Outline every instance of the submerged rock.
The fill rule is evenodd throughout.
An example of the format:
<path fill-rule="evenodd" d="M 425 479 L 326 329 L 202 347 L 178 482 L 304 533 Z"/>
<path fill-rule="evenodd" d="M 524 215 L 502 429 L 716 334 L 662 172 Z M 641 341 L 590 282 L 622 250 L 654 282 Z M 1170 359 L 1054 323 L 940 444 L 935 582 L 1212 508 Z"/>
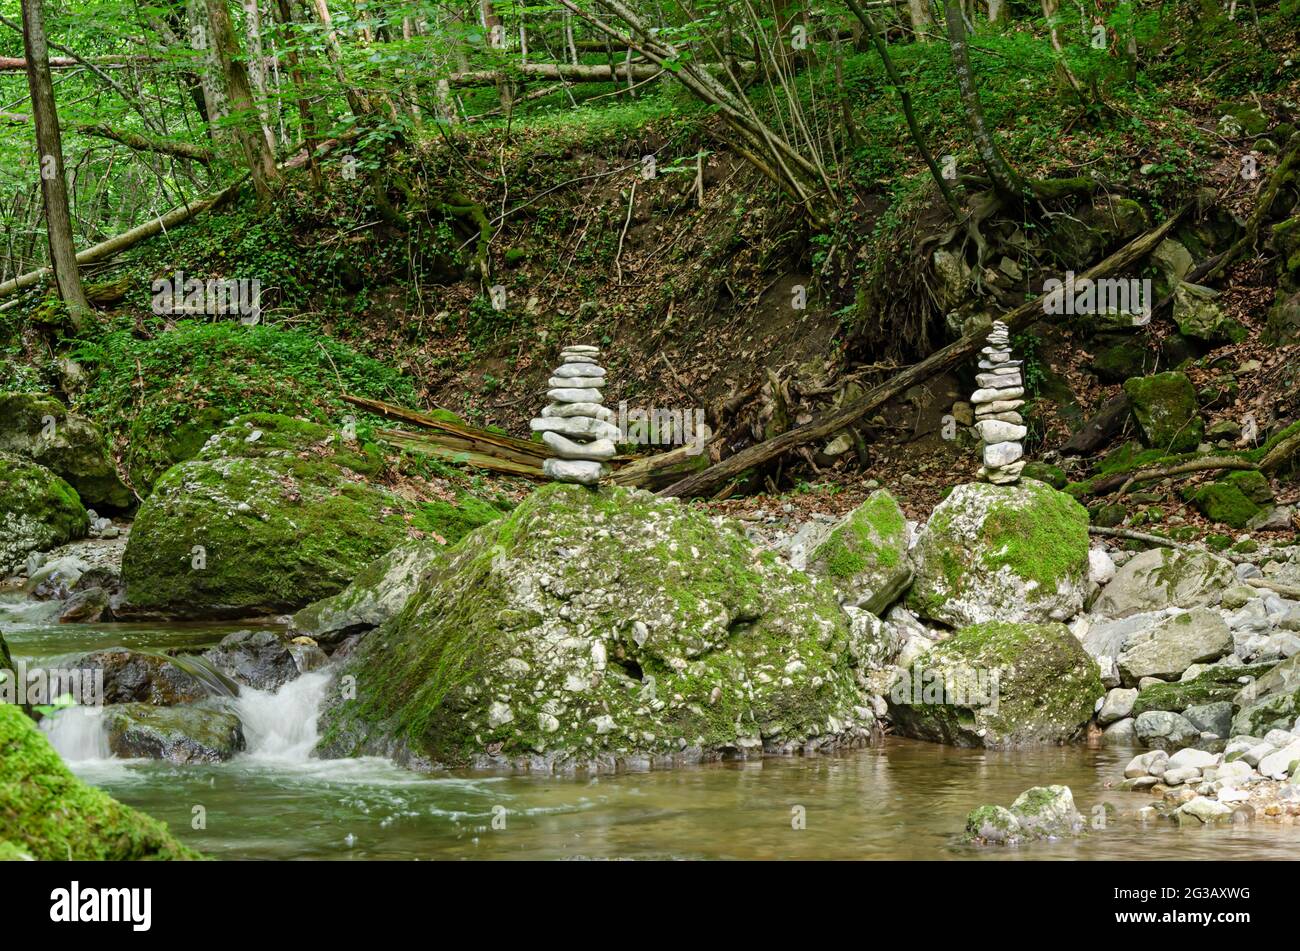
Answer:
<path fill-rule="evenodd" d="M 136 702 L 159 706 L 166 706 L 196 702 L 208 696 L 208 692 L 201 681 L 165 657 L 117 647 L 90 653 L 75 663 L 78 668 L 103 671 L 103 703 L 108 704 L 123 704 Z"/>
<path fill-rule="evenodd" d="M 734 525 L 719 525 L 698 510 L 640 491 L 551 484 L 536 491 L 505 521 L 479 529 L 430 566 L 403 610 L 360 641 L 342 667 L 321 721 L 323 755 L 387 754 L 421 764 L 615 768 L 832 748 L 862 741 L 875 721 L 854 686 L 848 624 L 831 588 L 749 544 Z"/>
<path fill-rule="evenodd" d="M 123 557 L 122 572 L 127 601 L 117 616 L 231 617 L 291 611 L 342 590 L 366 565 L 404 540 L 419 523 L 417 507 L 367 480 L 380 474 L 383 459 L 375 446 L 348 443 L 325 427 L 280 416 L 257 414 L 237 420 L 211 439 L 194 458 L 169 470 L 140 509 Z"/>
<path fill-rule="evenodd" d="M 0 452 L 0 578 L 23 566 L 29 553 L 45 551 L 87 535 L 89 519 L 76 491 L 65 481 L 44 467 L 15 455 Z"/>
<path fill-rule="evenodd" d="M 910 536 L 905 516 L 894 497 L 886 489 L 878 489 L 831 531 L 828 537 L 815 548 L 809 561 L 809 570 L 827 578 L 839 593 L 842 603 L 880 615 L 900 597 L 912 579 L 913 573 L 908 554 Z"/>
<path fill-rule="evenodd" d="M 201 706 L 160 707 L 139 703 L 108 706 L 103 712 L 109 747 L 115 755 L 124 758 L 145 758 L 165 760 L 176 765 L 223 762 L 245 749 L 245 739 L 240 721 L 234 714 Z"/>
<path fill-rule="evenodd" d="M 205 652 L 203 656 L 209 662 L 239 684 L 260 690 L 274 690 L 297 677 L 304 671 L 288 638 L 276 631 L 259 630 L 235 632 L 223 638 L 218 646 Z"/>
<path fill-rule="evenodd" d="M 53 861 L 171 859 L 191 859 L 200 857 L 174 839 L 162 823 L 125 806 L 103 792 L 76 779 L 32 721 L 17 706 L 0 704 L 0 855 Z"/>
<path fill-rule="evenodd" d="M 981 806 L 969 813 L 966 825 L 966 840 L 974 844 L 1014 845 L 1027 841 L 1065 838 L 1079 835 L 1084 831 L 1085 822 L 1075 805 L 1070 788 L 1061 784 L 1043 787 L 1033 787 L 1020 794 L 1009 809 L 995 805 Z"/>
<path fill-rule="evenodd" d="M 1065 626 L 1060 624 L 1029 625 L 992 622 L 968 627 L 939 643 L 901 672 L 888 694 L 890 716 L 896 732 L 907 736 L 959 745 L 1006 749 L 1048 743 L 1064 743 L 1075 737 L 1092 717 L 1097 699 L 1104 693 L 1096 665 Z"/>
<path fill-rule="evenodd" d="M 1074 499 L 1040 482 L 1024 479 L 1017 485 L 1000 486 L 980 482 L 960 485 L 934 510 L 915 547 L 916 577 L 908 597 L 908 605 L 925 617 L 956 627 L 989 621 L 1034 622 L 1069 619 L 1081 610 L 1087 589 L 1089 570 L 1088 515 Z"/>

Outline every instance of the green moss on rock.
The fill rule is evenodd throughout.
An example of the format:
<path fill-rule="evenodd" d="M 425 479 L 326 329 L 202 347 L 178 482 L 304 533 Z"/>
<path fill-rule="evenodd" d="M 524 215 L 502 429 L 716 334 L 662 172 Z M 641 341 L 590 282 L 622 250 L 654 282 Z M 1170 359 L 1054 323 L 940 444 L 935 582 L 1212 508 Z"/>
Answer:
<path fill-rule="evenodd" d="M 1082 609 L 1088 566 L 1088 514 L 1074 499 L 1040 482 L 1025 479 L 1012 487 L 975 483 L 961 485 L 933 511 L 913 553 L 917 574 L 909 595 L 909 605 L 925 616 L 954 627 L 996 619 L 1015 621 L 1065 620 Z"/>
<path fill-rule="evenodd" d="M 7 574 L 23 563 L 29 552 L 46 550 L 86 536 L 89 525 L 87 514 L 75 490 L 65 481 L 42 466 L 15 455 L 0 452 L 0 576 Z"/>
<path fill-rule="evenodd" d="M 1236 484 L 1225 482 L 1215 482 L 1200 486 L 1187 492 L 1184 497 L 1209 519 L 1215 522 L 1239 529 L 1245 528 L 1252 518 L 1260 511 L 1259 506 L 1249 499 Z"/>
<path fill-rule="evenodd" d="M 322 751 L 329 755 L 389 754 L 417 764 L 612 768 L 621 763 L 669 763 L 829 747 L 861 739 L 872 723 L 869 711 L 861 709 L 851 673 L 847 622 L 831 589 L 751 546 L 736 527 L 717 524 L 701 511 L 636 490 L 549 485 L 536 491 L 506 518 L 477 530 L 425 568 L 419 586 L 396 616 L 366 636 L 340 672 L 340 684 L 355 684 L 355 700 L 340 692 L 322 714 Z"/>
<path fill-rule="evenodd" d="M 1123 385 L 1132 405 L 1132 410 L 1147 444 L 1168 454 L 1193 450 L 1201 441 L 1204 423 L 1200 416 L 1195 388 L 1185 373 L 1171 371 L 1146 377 L 1130 379 Z"/>
<path fill-rule="evenodd" d="M 371 482 L 385 466 L 382 453 L 374 445 L 345 442 L 338 433 L 317 424 L 270 414 L 254 414 L 238 419 L 207 442 L 195 458 L 170 469 L 141 508 L 124 554 L 122 573 L 128 600 L 120 614 L 140 616 L 237 616 L 290 611 L 341 590 L 367 564 L 419 530 L 419 520 L 429 512 Z"/>
<path fill-rule="evenodd" d="M 904 514 L 893 496 L 886 489 L 878 489 L 833 529 L 828 538 L 815 548 L 809 562 L 810 569 L 827 577 L 839 592 L 843 601 L 879 614 L 899 597 L 912 578 L 912 569 L 908 559 L 909 535 Z"/>
<path fill-rule="evenodd" d="M 903 735 L 962 746 L 1009 748 L 1067 741 L 1075 737 L 1092 716 L 1096 700 L 1105 693 L 1096 664 L 1064 625 L 989 622 L 965 627 L 921 657 L 893 683 L 887 700 L 894 729 Z M 928 695 L 925 683 L 943 684 L 942 694 Z"/>
<path fill-rule="evenodd" d="M 105 793 L 76 779 L 29 718 L 14 706 L 0 704 L 0 840 L 8 844 L 11 859 L 16 851 L 40 860 L 89 860 L 194 859 L 200 856 L 175 840 L 163 824 L 119 803 Z"/>

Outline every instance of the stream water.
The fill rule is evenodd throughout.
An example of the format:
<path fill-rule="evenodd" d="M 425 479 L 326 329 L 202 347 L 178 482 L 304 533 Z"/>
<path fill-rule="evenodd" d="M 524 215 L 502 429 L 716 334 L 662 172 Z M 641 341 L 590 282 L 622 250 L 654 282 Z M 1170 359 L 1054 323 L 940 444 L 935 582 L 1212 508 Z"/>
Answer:
<path fill-rule="evenodd" d="M 1300 850 L 1300 826 L 1259 822 L 1246 827 L 1181 829 L 1167 823 L 1142 825 L 1129 817 L 1146 799 L 1111 789 L 1133 751 L 1071 747 L 1012 752 L 967 750 L 897 739 L 877 747 L 831 756 L 714 764 L 668 771 L 568 777 L 453 772 L 419 775 L 381 759 L 319 760 L 310 755 L 316 739 L 315 714 L 327 675 L 307 674 L 273 694 L 245 689 L 233 703 L 245 727 L 249 751 L 221 765 L 176 767 L 151 761 L 115 759 L 108 755 L 95 719 L 73 710 L 57 714 L 50 739 L 80 777 L 166 822 L 181 840 L 213 857 L 251 859 L 609 859 L 616 858 L 829 859 L 1292 859 Z M 1084 816 L 1109 801 L 1120 815 L 1080 840 L 1004 849 L 964 847 L 958 839 L 966 814 L 979 803 L 1009 803 L 1027 787 L 1055 783 L 1069 785 Z M 236 626 L 63 625 L 30 605 L 0 602 L 0 623 L 16 659 L 44 662 L 106 646 L 202 650 Z"/>

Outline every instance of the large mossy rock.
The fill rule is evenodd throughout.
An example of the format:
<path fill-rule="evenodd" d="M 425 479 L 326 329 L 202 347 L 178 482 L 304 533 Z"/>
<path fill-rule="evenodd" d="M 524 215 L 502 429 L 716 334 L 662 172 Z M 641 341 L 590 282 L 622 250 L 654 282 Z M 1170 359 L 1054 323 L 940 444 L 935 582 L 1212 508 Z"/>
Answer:
<path fill-rule="evenodd" d="M 913 552 L 917 575 L 909 593 L 909 605 L 919 614 L 955 628 L 992 620 L 1034 622 L 1069 619 L 1082 609 L 1087 586 L 1089 541 L 1087 512 L 1075 499 L 1034 480 L 1025 479 L 1009 487 L 976 482 L 957 486 L 934 510 Z"/>
<path fill-rule="evenodd" d="M 127 598 L 117 616 L 232 617 L 292 611 L 343 589 L 362 568 L 427 524 L 419 507 L 373 483 L 384 463 L 375 446 L 348 443 L 328 428 L 278 415 L 256 414 L 239 418 L 209 441 L 195 458 L 170 469 L 140 509 L 123 557 L 122 573 Z"/>
<path fill-rule="evenodd" d="M 642 491 L 552 484 L 536 491 L 505 520 L 479 529 L 429 567 L 399 615 L 365 636 L 342 668 L 321 721 L 321 753 L 336 756 L 383 754 L 423 765 L 613 768 L 621 764 L 655 765 L 829 748 L 861 740 L 874 722 L 854 686 L 848 624 L 832 589 L 751 545 L 736 526 L 716 523 L 701 511 Z"/>
<path fill-rule="evenodd" d="M 83 504 L 96 509 L 101 514 L 127 511 L 135 506 L 135 498 L 120 478 L 109 455 L 104 437 L 93 423 L 81 416 L 70 413 L 60 401 L 46 395 L 25 393 L 0 392 L 0 451 L 13 453 L 41 464 L 62 478 L 76 490 Z"/>
<path fill-rule="evenodd" d="M 1240 709 L 1234 717 L 1232 734 L 1263 737 L 1272 729 L 1291 730 L 1300 716 L 1300 654 L 1279 663 L 1253 683 L 1243 688 L 1233 700 Z"/>
<path fill-rule="evenodd" d="M 1124 618 L 1135 614 L 1156 611 L 1171 607 L 1187 609 L 1218 603 L 1223 591 L 1235 583 L 1236 577 L 1232 564 L 1221 558 L 1209 554 L 1161 547 L 1141 553 L 1126 562 L 1107 585 L 1093 607 L 1095 613 L 1111 618 Z"/>
<path fill-rule="evenodd" d="M 895 731 L 905 736 L 957 745 L 1005 749 L 1070 741 L 1092 717 L 1097 699 L 1105 693 L 1096 664 L 1064 625 L 991 622 L 965 627 L 913 662 L 892 684 L 887 700 Z"/>
<path fill-rule="evenodd" d="M 76 492 L 68 483 L 41 465 L 12 454 L 0 453 L 0 578 L 23 564 L 29 552 L 46 550 L 86 536 L 89 526 L 87 514 Z"/>
<path fill-rule="evenodd" d="M 908 555 L 910 538 L 905 515 L 894 497 L 884 488 L 872 493 L 864 502 L 833 529 L 828 538 L 815 548 L 809 561 L 809 570 L 827 578 L 837 590 L 843 603 L 879 615 L 900 597 L 912 579 L 913 571 Z"/>
<path fill-rule="evenodd" d="M 1212 346 L 1239 343 L 1249 335 L 1249 330 L 1239 321 L 1227 315 L 1215 299 L 1219 292 L 1202 286 L 1183 282 L 1178 285 L 1174 293 L 1173 316 L 1180 333 L 1185 337 L 1197 340 Z"/>
<path fill-rule="evenodd" d="M 1149 376 L 1130 379 L 1124 383 L 1124 391 L 1128 395 L 1133 414 L 1142 432 L 1144 441 L 1148 446 L 1172 453 L 1194 451 L 1203 437 L 1204 423 L 1199 414 L 1199 406 L 1194 386 L 1185 373 L 1170 371 Z"/>
<path fill-rule="evenodd" d="M 1274 665 L 1266 664 L 1238 666 L 1216 665 L 1208 667 L 1192 678 L 1175 682 L 1149 685 L 1139 693 L 1131 711 L 1133 717 L 1149 711 L 1164 711 L 1181 713 L 1189 708 L 1223 702 L 1232 703 L 1245 685 L 1269 670 Z"/>
<path fill-rule="evenodd" d="M 0 846 L 36 859 L 56 861 L 82 860 L 194 859 L 199 856 L 175 840 L 163 824 L 119 803 L 105 793 L 76 779 L 34 724 L 18 707 L 0 704 Z"/>

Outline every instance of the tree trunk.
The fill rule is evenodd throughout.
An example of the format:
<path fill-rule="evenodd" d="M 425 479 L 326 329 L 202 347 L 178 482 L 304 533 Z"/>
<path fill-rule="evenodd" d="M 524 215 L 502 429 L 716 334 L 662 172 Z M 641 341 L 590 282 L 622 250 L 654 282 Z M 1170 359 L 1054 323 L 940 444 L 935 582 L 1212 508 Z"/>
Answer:
<path fill-rule="evenodd" d="M 315 154 L 317 139 L 315 118 L 306 91 L 302 70 L 297 51 L 292 45 L 295 20 L 290 0 L 276 0 L 275 10 L 278 14 L 280 22 L 285 29 L 286 59 L 290 74 L 297 96 L 297 106 L 304 142 L 309 172 L 313 185 L 318 191 L 322 186 L 322 176 Z"/>
<path fill-rule="evenodd" d="M 224 0 L 205 0 L 209 29 L 209 42 L 214 52 L 225 81 L 226 91 L 231 107 L 242 116 L 236 127 L 236 133 L 245 155 L 258 201 L 267 202 L 272 198 L 272 183 L 278 178 L 274 157 L 262 131 L 260 117 L 254 102 L 247 69 Z M 251 123 L 256 131 L 248 129 Z"/>
<path fill-rule="evenodd" d="M 503 55 L 505 46 L 505 33 L 502 19 L 496 11 L 492 0 L 480 0 L 480 12 L 482 24 L 486 34 L 489 47 Z M 496 83 L 503 113 L 509 114 L 513 99 L 513 93 L 508 79 L 502 74 L 497 74 Z"/>
<path fill-rule="evenodd" d="M 928 0 L 908 0 L 908 9 L 911 25 L 915 35 L 919 38 L 933 22 L 929 7 Z"/>
<path fill-rule="evenodd" d="M 28 64 L 27 73 L 33 112 L 51 263 L 60 295 L 67 309 L 74 330 L 80 331 L 90 318 L 90 308 L 81 282 L 74 248 L 60 131 L 48 60 L 48 51 L 41 0 L 22 0 L 25 54 Z"/>
<path fill-rule="evenodd" d="M 952 59 L 957 76 L 963 110 L 982 162 L 999 196 L 1015 203 L 1021 203 L 1028 192 L 1028 185 L 1006 160 L 996 143 L 986 123 L 969 58 L 966 24 L 957 0 L 945 0 L 945 17 Z"/>

